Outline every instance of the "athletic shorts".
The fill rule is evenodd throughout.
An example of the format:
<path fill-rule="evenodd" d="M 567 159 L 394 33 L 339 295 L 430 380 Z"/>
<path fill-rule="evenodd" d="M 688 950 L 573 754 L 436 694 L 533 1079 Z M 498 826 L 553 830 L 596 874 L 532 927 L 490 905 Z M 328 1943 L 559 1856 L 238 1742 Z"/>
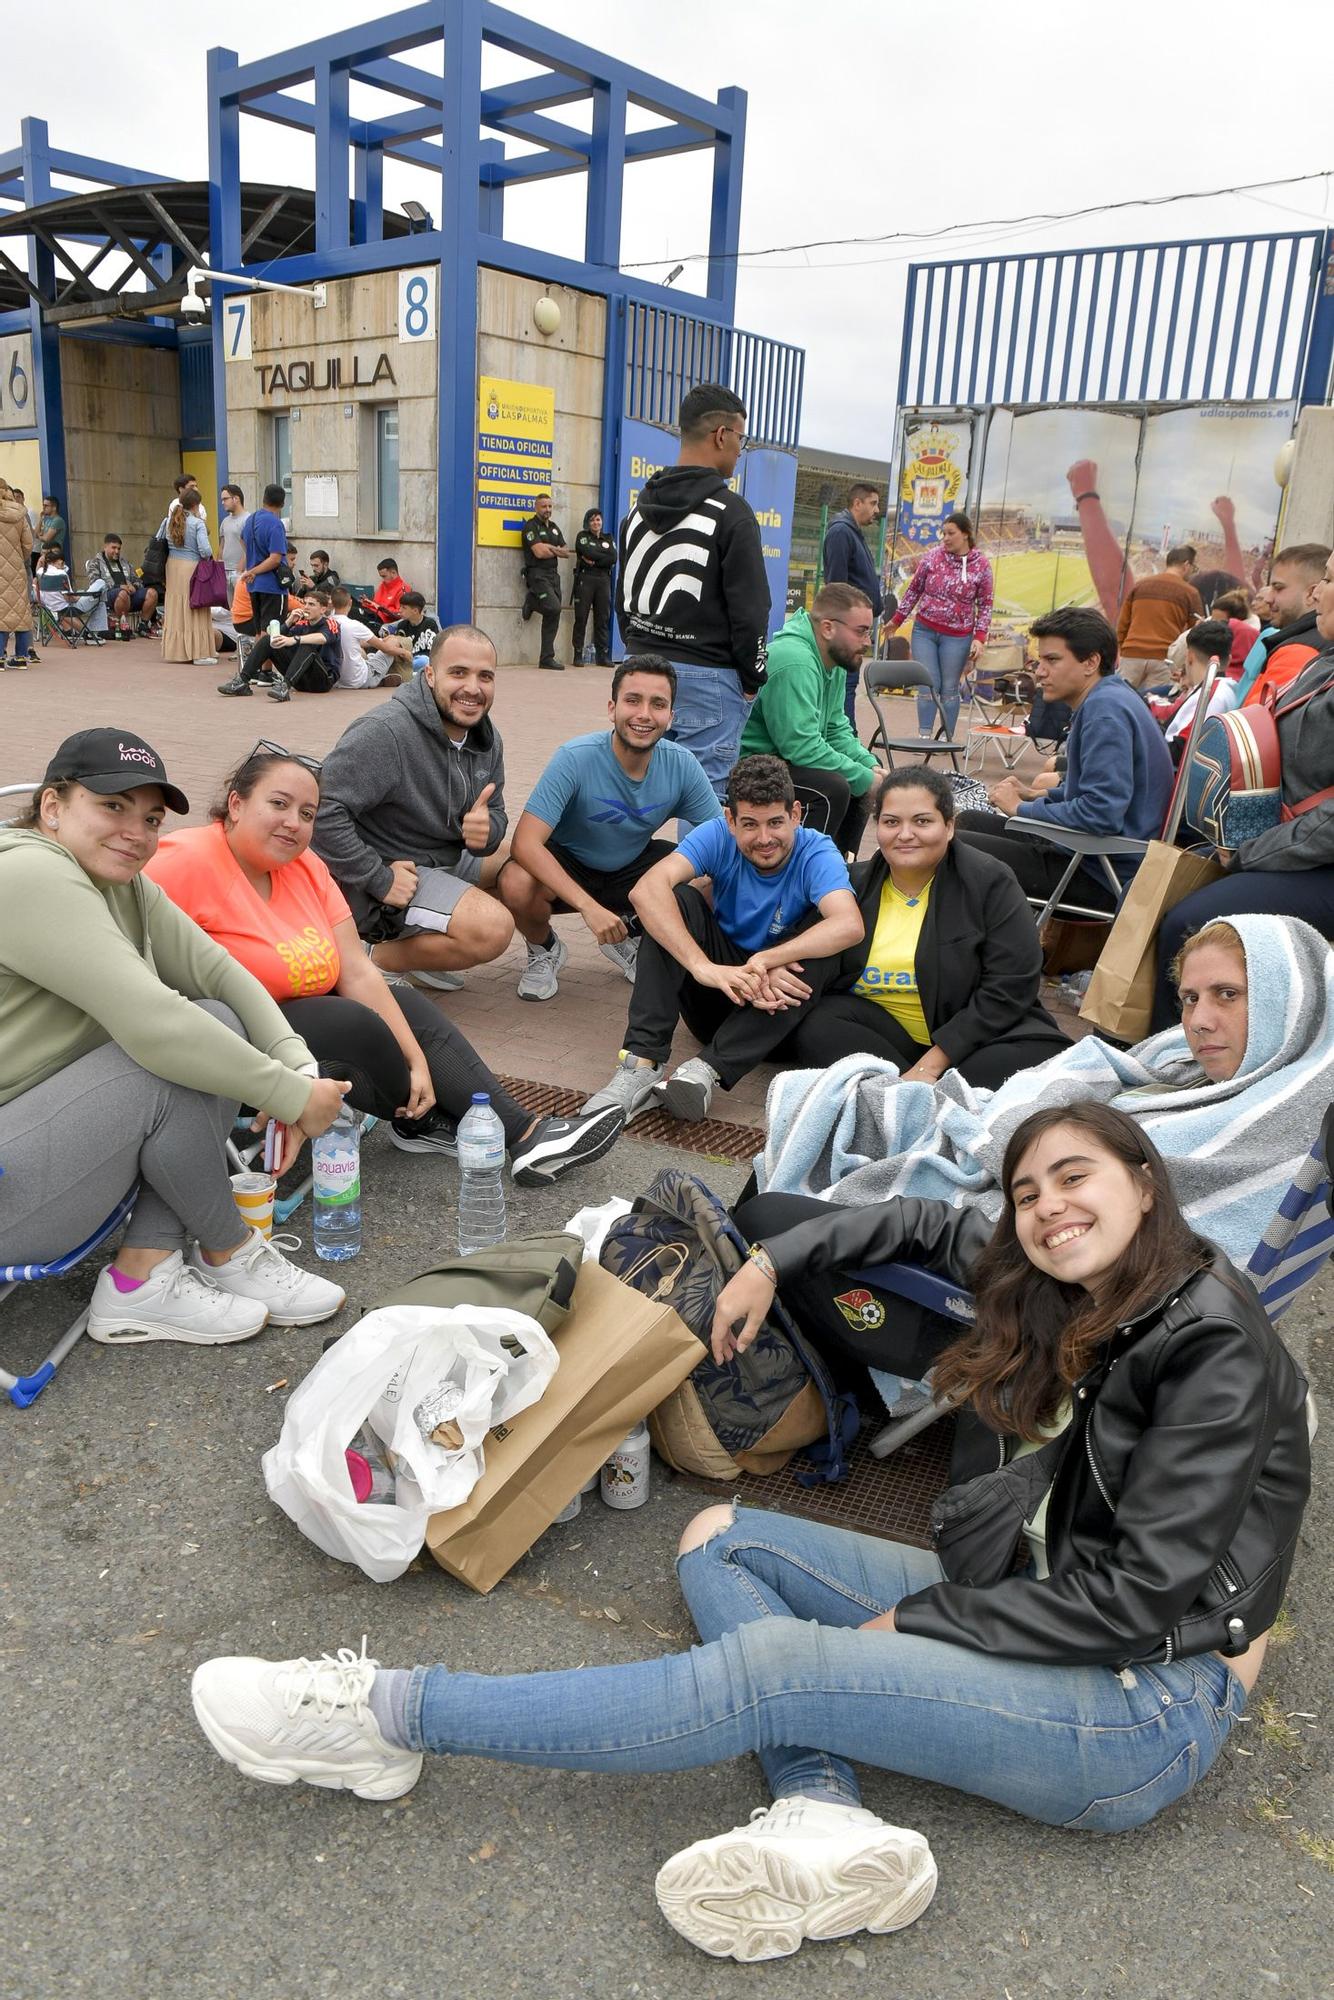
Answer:
<path fill-rule="evenodd" d="M 474 884 L 447 870 L 423 866 L 419 869 L 417 897 L 407 908 L 390 908 L 355 888 L 345 888 L 344 893 L 360 936 L 371 942 L 400 938 L 447 934 L 451 918 L 463 897 Z"/>
<path fill-rule="evenodd" d="M 602 871 L 581 860 L 555 841 L 548 841 L 548 852 L 579 886 L 606 908 L 621 916 L 632 915 L 630 892 L 651 867 L 675 851 L 674 843 L 653 837 L 632 860 L 615 870 Z M 558 912 L 568 912 L 571 906 L 559 901 L 552 906 Z"/>

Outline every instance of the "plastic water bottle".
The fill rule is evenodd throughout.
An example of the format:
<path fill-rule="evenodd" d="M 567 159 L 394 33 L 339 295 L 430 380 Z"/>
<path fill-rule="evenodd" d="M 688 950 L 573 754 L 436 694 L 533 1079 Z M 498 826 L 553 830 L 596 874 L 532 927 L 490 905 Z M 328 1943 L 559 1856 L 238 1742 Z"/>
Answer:
<path fill-rule="evenodd" d="M 463 1256 L 505 1240 L 506 1214 L 502 1175 L 505 1153 L 505 1133 L 486 1093 L 473 1093 L 470 1109 L 459 1123 L 457 1133 L 457 1154 L 460 1172 L 459 1212 L 459 1250 Z"/>
<path fill-rule="evenodd" d="M 362 1230 L 359 1146 L 360 1127 L 357 1114 L 345 1104 L 328 1130 L 313 1141 L 313 1182 L 314 1246 L 318 1258 L 328 1261 L 343 1261 L 356 1257 L 362 1249 Z"/>

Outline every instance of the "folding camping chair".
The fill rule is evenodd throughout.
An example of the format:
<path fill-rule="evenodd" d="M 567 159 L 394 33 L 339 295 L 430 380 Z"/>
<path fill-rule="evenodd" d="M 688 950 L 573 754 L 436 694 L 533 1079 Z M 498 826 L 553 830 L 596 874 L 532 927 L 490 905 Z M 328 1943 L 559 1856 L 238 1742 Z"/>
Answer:
<path fill-rule="evenodd" d="M 1277 1322 L 1334 1253 L 1334 1107 L 1328 1106 L 1318 1136 L 1281 1200 L 1246 1268 L 1272 1324 Z M 893 1294 L 920 1311 L 932 1311 L 965 1327 L 975 1320 L 974 1301 L 965 1288 L 930 1271 L 906 1262 L 869 1267 L 855 1274 L 853 1283 Z M 929 1403 L 909 1416 L 889 1422 L 869 1443 L 870 1453 L 884 1459 L 950 1411 L 948 1402 L 933 1397 Z"/>
<path fill-rule="evenodd" d="M 1006 774 L 1014 772 L 1032 742 L 1028 728 L 1031 695 L 1026 697 L 1021 689 L 1026 678 L 1032 688 L 1031 678 L 1015 672 L 994 672 L 979 665 L 966 673 L 961 684 L 969 708 L 983 719 L 968 721 L 963 768 L 966 774 L 983 769 L 989 747 L 997 748 Z"/>
<path fill-rule="evenodd" d="M 48 646 L 58 639 L 74 650 L 83 642 L 101 645 L 103 636 L 94 628 L 93 622 L 104 605 L 104 590 L 87 589 L 75 591 L 69 571 L 40 573 L 34 580 L 34 608 L 35 632 Z M 45 582 L 45 576 L 62 573 L 66 582 L 58 586 Z"/>
<path fill-rule="evenodd" d="M 927 762 L 937 754 L 949 755 L 955 772 L 960 772 L 960 755 L 966 751 L 966 742 L 950 739 L 945 722 L 944 712 L 929 669 L 915 661 L 886 661 L 868 660 L 862 669 L 863 686 L 877 720 L 866 746 L 875 754 L 879 748 L 884 750 L 888 769 L 895 769 L 894 752 L 916 753 L 912 761 Z M 896 691 L 925 691 L 935 711 L 937 723 L 933 737 L 890 737 L 888 715 L 881 703 Z"/>

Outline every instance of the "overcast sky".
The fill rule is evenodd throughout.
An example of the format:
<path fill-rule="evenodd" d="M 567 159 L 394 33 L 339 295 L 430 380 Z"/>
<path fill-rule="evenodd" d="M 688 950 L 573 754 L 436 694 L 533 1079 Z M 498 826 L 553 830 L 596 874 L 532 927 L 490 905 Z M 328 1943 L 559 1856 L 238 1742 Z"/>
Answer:
<path fill-rule="evenodd" d="M 1329 42 L 1327 0 L 1215 0 L 1172 23 L 1159 0 L 1043 0 L 931 0 L 914 8 L 871 0 L 624 0 L 542 12 L 565 32 L 707 97 L 731 83 L 749 92 L 742 249 L 923 229 L 1334 170 L 1334 124 L 1322 108 Z M 906 263 L 984 249 L 1060 247 L 1295 228 L 1334 218 L 1330 178 L 1241 195 L 909 244 L 742 258 L 736 321 L 807 349 L 803 443 L 889 459 Z M 288 0 L 282 9 L 165 7 L 157 0 L 63 0 L 57 44 L 42 32 L 8 37 L 0 149 L 17 142 L 20 116 L 45 116 L 56 144 L 188 179 L 207 175 L 206 48 L 223 41 L 248 61 L 377 15 L 376 0 Z M 623 260 L 663 259 L 654 276 L 707 245 L 707 173 L 702 158 L 640 165 L 629 178 Z M 575 255 L 582 183 L 551 182 L 509 199 L 513 233 Z M 255 179 L 310 184 L 314 170 L 307 140 L 246 119 L 242 171 Z M 388 184 L 393 200 L 414 193 L 435 211 L 427 178 L 409 174 Z M 485 80 L 522 73 L 522 66 L 499 57 Z"/>

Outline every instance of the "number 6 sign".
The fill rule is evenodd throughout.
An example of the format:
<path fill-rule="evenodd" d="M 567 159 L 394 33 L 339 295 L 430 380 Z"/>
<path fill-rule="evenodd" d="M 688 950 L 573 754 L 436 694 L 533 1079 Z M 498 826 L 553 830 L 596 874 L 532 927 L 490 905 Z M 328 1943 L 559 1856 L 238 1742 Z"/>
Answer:
<path fill-rule="evenodd" d="M 36 422 L 32 378 L 32 359 L 31 336 L 25 333 L 0 340 L 0 433 L 34 429 Z"/>
<path fill-rule="evenodd" d="M 436 337 L 436 271 L 433 266 L 419 269 L 401 271 L 399 275 L 398 316 L 398 337 L 401 342 L 435 341 Z"/>

